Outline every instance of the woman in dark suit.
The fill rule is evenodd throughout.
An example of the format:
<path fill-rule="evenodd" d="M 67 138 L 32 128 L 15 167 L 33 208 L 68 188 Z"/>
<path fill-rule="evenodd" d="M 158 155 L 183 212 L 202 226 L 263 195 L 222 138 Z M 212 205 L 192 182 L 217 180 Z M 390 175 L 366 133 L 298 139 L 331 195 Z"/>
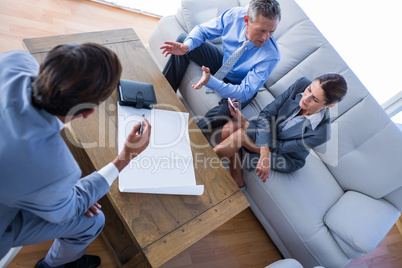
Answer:
<path fill-rule="evenodd" d="M 246 168 L 255 170 L 258 176 L 265 182 L 269 175 L 270 169 L 286 173 L 295 171 L 304 166 L 306 158 L 311 148 L 321 145 L 330 139 L 330 118 L 328 109 L 335 106 L 345 95 L 347 91 L 347 84 L 344 78 L 338 74 L 325 74 L 311 81 L 304 77 L 299 79 L 285 91 L 263 109 L 256 120 L 247 121 L 238 109 L 228 104 L 235 121 L 231 121 L 224 126 L 222 132 L 222 142 L 213 149 L 220 158 L 228 160 L 230 172 L 239 187 L 244 187 L 244 182 L 242 176 L 241 151 L 242 147 L 252 155 L 246 161 Z"/>

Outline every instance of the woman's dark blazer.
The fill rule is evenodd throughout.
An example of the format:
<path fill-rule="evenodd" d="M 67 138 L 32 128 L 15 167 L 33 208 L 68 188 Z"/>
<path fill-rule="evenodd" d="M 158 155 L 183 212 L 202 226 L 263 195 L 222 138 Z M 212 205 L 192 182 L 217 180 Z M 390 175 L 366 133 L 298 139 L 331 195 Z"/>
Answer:
<path fill-rule="evenodd" d="M 277 125 L 293 114 L 299 107 L 299 103 L 302 96 L 301 93 L 313 82 L 304 77 L 299 79 L 273 101 L 262 110 L 257 120 L 253 121 L 246 133 L 254 140 L 257 146 L 269 146 L 271 155 L 271 169 L 286 173 L 296 171 L 305 165 L 305 161 L 310 149 L 322 144 L 330 139 L 330 118 L 328 109 L 326 109 L 324 117 L 317 127 L 313 130 L 309 120 L 304 120 L 278 134 Z M 254 134 L 250 133 L 254 130 Z"/>

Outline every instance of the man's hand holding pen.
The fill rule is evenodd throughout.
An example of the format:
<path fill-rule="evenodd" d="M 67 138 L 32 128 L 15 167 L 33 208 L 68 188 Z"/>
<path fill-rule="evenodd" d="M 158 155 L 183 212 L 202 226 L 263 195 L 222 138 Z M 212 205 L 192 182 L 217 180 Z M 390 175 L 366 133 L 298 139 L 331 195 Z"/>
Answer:
<path fill-rule="evenodd" d="M 144 122 L 143 119 L 145 119 L 145 114 L 143 114 L 141 119 L 141 123 L 139 133 L 139 135 L 142 135 Z"/>
<path fill-rule="evenodd" d="M 135 125 L 126 139 L 123 149 L 119 155 L 113 160 L 113 162 L 120 172 L 124 167 L 128 165 L 129 162 L 147 148 L 150 139 L 151 131 L 151 126 L 145 117 L 146 116 L 142 116 L 141 122 L 139 122 Z"/>

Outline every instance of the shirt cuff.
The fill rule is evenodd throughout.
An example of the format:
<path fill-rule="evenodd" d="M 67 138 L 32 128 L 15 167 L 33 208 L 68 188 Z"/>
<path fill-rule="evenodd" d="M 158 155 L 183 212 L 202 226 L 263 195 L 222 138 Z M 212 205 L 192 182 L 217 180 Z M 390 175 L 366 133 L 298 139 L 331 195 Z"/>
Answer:
<path fill-rule="evenodd" d="M 209 80 L 205 85 L 206 86 L 212 90 L 215 91 L 219 92 L 218 91 L 219 88 L 223 82 L 221 80 L 214 78 L 216 77 L 211 76 Z"/>
<path fill-rule="evenodd" d="M 184 41 L 183 43 L 189 46 L 189 51 L 186 53 L 188 53 L 194 49 L 194 44 L 193 40 L 192 40 L 187 37 Z"/>
<path fill-rule="evenodd" d="M 109 163 L 109 164 L 105 166 L 98 171 L 98 175 L 99 174 L 106 180 L 109 185 L 110 186 L 111 186 L 115 179 L 118 177 L 119 173 L 119 172 L 117 168 L 113 163 Z"/>

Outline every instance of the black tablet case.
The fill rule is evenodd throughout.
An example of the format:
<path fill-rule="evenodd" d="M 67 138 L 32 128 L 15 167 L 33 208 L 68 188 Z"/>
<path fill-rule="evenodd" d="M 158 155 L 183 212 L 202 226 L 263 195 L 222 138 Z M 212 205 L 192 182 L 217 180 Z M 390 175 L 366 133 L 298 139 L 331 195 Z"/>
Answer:
<path fill-rule="evenodd" d="M 154 90 L 154 88 L 152 84 L 122 79 L 121 79 L 119 85 L 117 89 L 119 104 L 123 106 L 131 106 L 138 109 L 145 108 L 151 109 L 153 104 L 157 104 L 156 96 Z"/>

